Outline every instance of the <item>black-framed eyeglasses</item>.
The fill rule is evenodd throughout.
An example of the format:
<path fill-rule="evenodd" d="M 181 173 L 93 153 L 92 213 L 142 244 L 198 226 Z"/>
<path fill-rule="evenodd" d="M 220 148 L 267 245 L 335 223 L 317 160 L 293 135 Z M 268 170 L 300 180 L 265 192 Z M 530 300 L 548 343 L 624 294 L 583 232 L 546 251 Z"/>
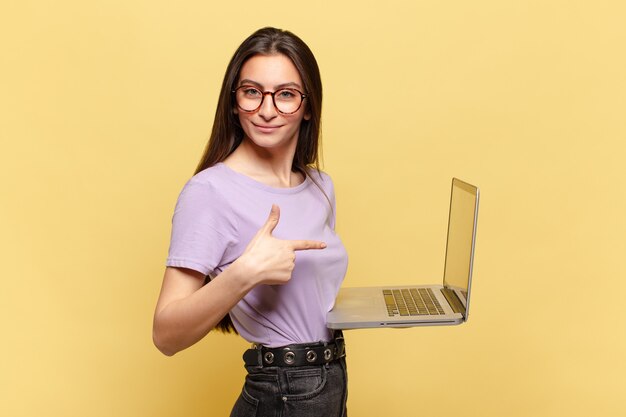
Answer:
<path fill-rule="evenodd" d="M 234 93 L 236 102 L 239 109 L 245 112 L 255 112 L 260 108 L 266 95 L 271 95 L 273 104 L 279 113 L 284 114 L 292 114 L 298 111 L 307 95 L 294 88 L 285 88 L 279 89 L 273 92 L 267 91 L 263 91 L 251 85 L 243 85 L 232 91 Z"/>

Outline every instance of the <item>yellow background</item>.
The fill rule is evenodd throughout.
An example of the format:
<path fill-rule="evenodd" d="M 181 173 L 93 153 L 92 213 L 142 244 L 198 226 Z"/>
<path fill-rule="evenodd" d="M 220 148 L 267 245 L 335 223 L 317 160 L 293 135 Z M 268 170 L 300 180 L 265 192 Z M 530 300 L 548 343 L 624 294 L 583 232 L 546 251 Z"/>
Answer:
<path fill-rule="evenodd" d="M 625 155 L 626 125 L 626 11 L 622 1 L 444 1 L 274 2 L 65 1 L 7 1 L 0 6 L 0 138 L 2 285 L 0 291 L 0 416 L 226 416 L 242 385 L 244 373 L 240 356 L 247 344 L 237 337 L 215 334 L 172 358 L 163 357 L 151 344 L 151 317 L 162 277 L 175 199 L 198 161 L 210 130 L 220 84 L 228 59 L 242 40 L 260 26 L 271 25 L 291 29 L 308 43 L 319 60 L 325 88 L 323 123 L 325 169 L 334 177 L 338 200 L 338 229 L 351 256 L 346 285 L 439 281 L 442 273 L 450 178 L 454 175 L 480 186 L 482 193 L 470 322 L 457 327 L 349 331 L 347 335 L 350 376 L 349 410 L 352 416 L 430 415 L 447 417 L 468 409 L 470 416 L 625 416 L 624 398 L 626 336 L 624 322 L 626 232 Z"/>

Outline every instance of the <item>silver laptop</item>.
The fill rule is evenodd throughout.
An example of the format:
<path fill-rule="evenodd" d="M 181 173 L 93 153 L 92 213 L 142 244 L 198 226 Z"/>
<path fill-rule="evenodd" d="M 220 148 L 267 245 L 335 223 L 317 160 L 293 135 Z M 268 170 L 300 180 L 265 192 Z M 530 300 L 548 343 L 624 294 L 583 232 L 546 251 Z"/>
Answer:
<path fill-rule="evenodd" d="M 448 230 L 443 277 L 443 285 L 393 286 L 371 287 L 350 287 L 340 289 L 334 307 L 327 315 L 327 326 L 332 329 L 344 329 L 390 327 L 406 327 L 436 325 L 455 325 L 467 321 L 468 317 L 479 198 L 478 188 L 453 177 L 448 224 Z"/>

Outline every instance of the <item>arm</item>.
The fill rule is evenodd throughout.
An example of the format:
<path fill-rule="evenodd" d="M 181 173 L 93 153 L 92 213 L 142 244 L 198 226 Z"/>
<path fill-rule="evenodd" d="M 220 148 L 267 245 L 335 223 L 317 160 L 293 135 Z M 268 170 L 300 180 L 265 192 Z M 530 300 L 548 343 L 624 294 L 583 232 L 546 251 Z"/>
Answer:
<path fill-rule="evenodd" d="M 247 280 L 241 273 L 240 264 L 236 261 L 228 268 L 204 286 L 204 275 L 199 272 L 188 269 L 167 267 L 165 272 L 161 292 L 158 300 L 154 317 L 153 330 L 153 340 L 158 349 L 166 355 L 170 356 L 194 344 L 207 334 L 253 286 L 251 280 Z"/>
<path fill-rule="evenodd" d="M 322 242 L 302 240 L 284 240 L 273 238 L 272 232 L 278 223 L 280 214 L 278 206 L 274 205 L 266 222 L 250 242 L 241 256 L 220 274 L 204 286 L 204 275 L 199 272 L 182 268 L 167 268 L 164 277 L 161 292 L 158 300 L 153 323 L 153 341 L 159 350 L 169 356 L 192 345 L 201 339 L 254 287 L 261 284 L 280 285 L 288 282 L 295 264 L 295 250 L 322 249 L 327 246 Z"/>

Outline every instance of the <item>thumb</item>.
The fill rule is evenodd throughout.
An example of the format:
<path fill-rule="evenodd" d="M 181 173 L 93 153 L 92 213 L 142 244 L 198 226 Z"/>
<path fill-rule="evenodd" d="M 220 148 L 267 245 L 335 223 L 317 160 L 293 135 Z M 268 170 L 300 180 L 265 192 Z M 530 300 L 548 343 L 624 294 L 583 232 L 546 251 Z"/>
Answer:
<path fill-rule="evenodd" d="M 273 204 L 268 217 L 267 221 L 261 229 L 263 233 L 271 235 L 273 231 L 278 224 L 280 217 L 280 210 L 278 205 Z"/>

